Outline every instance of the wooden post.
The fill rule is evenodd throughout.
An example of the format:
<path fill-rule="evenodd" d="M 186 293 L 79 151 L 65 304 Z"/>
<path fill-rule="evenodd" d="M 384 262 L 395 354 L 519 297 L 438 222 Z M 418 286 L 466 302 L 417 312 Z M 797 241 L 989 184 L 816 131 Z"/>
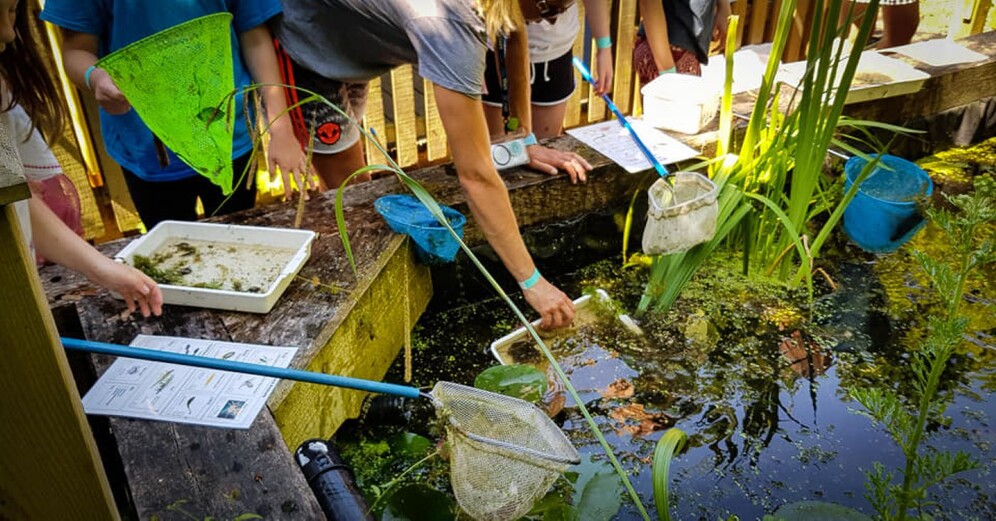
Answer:
<path fill-rule="evenodd" d="M 72 377 L 31 255 L 24 243 L 14 203 L 30 196 L 19 165 L 12 153 L 5 125 L 0 120 L 0 289 L 3 295 L 0 306 L 0 456 L 0 519 L 119 519 L 105 474 Z"/>

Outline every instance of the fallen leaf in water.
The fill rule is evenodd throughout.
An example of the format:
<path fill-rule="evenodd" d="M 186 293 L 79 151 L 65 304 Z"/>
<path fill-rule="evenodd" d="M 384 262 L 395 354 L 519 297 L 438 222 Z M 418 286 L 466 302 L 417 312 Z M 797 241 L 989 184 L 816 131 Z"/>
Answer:
<path fill-rule="evenodd" d="M 606 389 L 601 392 L 603 398 L 610 399 L 621 399 L 633 397 L 634 392 L 634 387 L 630 381 L 621 378 L 610 383 Z"/>
<path fill-rule="evenodd" d="M 617 429 L 617 433 L 621 434 L 624 432 L 628 433 L 632 436 L 645 436 L 655 431 L 664 429 L 673 424 L 673 420 L 663 413 L 653 413 L 647 412 L 642 404 L 630 404 L 616 408 L 609 412 L 609 417 L 623 424 Z"/>

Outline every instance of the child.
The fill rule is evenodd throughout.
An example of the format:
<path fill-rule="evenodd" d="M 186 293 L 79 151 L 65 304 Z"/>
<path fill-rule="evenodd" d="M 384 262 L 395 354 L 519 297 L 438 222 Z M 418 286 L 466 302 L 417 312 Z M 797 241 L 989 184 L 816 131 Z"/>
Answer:
<path fill-rule="evenodd" d="M 42 256 L 81 273 L 95 283 L 117 293 L 123 297 L 130 312 L 139 309 L 144 316 L 161 315 L 162 295 L 156 283 L 139 271 L 129 266 L 115 262 L 101 254 L 70 229 L 37 197 L 32 197 L 27 203 L 28 211 L 21 214 L 24 234 Z M 0 118 L 0 136 L 13 139 L 6 114 L 14 104 L 21 106 L 31 121 L 51 123 L 61 121 L 61 115 L 49 96 L 55 91 L 50 79 L 39 84 L 29 81 L 30 71 L 44 70 L 33 42 L 23 40 L 31 37 L 31 32 L 15 30 L 16 18 L 27 16 L 26 1 L 0 0 L 0 50 L 1 60 L 0 95 L 9 101 L 2 110 L 4 117 Z"/>
<path fill-rule="evenodd" d="M 717 41 L 721 47 L 725 44 L 728 19 L 731 12 L 730 0 L 640 0 L 639 7 L 643 19 L 633 51 L 634 67 L 643 86 L 660 75 L 670 72 L 697 75 L 701 75 L 701 64 L 708 63 L 710 42 Z"/>
<path fill-rule="evenodd" d="M 543 13 L 538 9 L 533 13 L 537 18 L 527 20 L 532 112 L 532 130 L 538 140 L 553 137 L 562 133 L 567 101 L 575 90 L 573 59 L 573 45 L 578 33 L 582 31 L 577 3 L 573 0 L 550 0 L 543 2 Z M 606 0 L 590 0 L 585 2 L 587 19 L 596 42 L 597 96 L 611 91 L 613 75 L 612 42 L 609 33 L 610 14 Z M 508 71 L 502 71 L 501 61 L 493 51 L 488 51 L 485 74 L 486 91 L 482 97 L 492 136 L 502 135 L 504 129 L 503 106 L 507 92 L 503 93 L 501 78 Z"/>
<path fill-rule="evenodd" d="M 63 34 L 63 56 L 68 76 L 82 89 L 93 93 L 101 108 L 101 130 L 108 153 L 121 165 L 133 200 L 146 227 L 150 228 L 164 219 L 196 220 L 196 200 L 200 198 L 207 215 L 221 214 L 253 207 L 255 202 L 254 173 L 248 172 L 249 179 L 241 179 L 251 157 L 252 141 L 245 120 L 241 91 L 235 98 L 233 151 L 234 192 L 227 201 L 220 188 L 185 164 L 171 151 L 167 151 L 168 161 L 162 161 L 153 135 L 106 72 L 95 66 L 98 58 L 154 33 L 201 16 L 227 11 L 233 14 L 232 50 L 235 85 L 239 89 L 254 82 L 271 85 L 281 83 L 272 38 L 266 23 L 281 12 L 280 0 L 201 0 L 178 2 L 152 2 L 144 0 L 47 0 L 41 18 L 59 26 Z M 294 135 L 289 118 L 280 117 L 271 124 L 269 149 L 270 173 L 283 172 L 285 181 L 285 195 L 290 196 L 289 173 L 298 176 L 309 171 L 304 152 Z M 286 109 L 282 88 L 275 85 L 262 89 L 263 100 L 270 117 L 275 118 Z"/>

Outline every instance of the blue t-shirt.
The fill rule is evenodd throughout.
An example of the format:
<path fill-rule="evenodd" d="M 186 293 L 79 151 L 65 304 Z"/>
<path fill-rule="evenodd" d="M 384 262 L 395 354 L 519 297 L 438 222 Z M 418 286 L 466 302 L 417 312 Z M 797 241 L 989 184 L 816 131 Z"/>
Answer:
<path fill-rule="evenodd" d="M 252 79 L 242 59 L 237 35 L 264 23 L 281 12 L 280 0 L 180 0 L 160 1 L 138 0 L 47 0 L 41 18 L 62 28 L 98 36 L 100 57 L 157 32 L 198 17 L 221 12 L 229 12 L 233 14 L 232 42 L 235 85 L 240 88 L 252 84 Z M 108 154 L 124 168 L 149 181 L 171 181 L 193 176 L 197 173 L 178 158 L 172 151 L 168 151 L 170 161 L 167 167 L 161 168 L 152 133 L 133 110 L 117 117 L 100 110 L 100 118 L 103 138 Z M 241 91 L 235 99 L 233 158 L 241 157 L 252 149 L 252 143 L 245 121 Z"/>

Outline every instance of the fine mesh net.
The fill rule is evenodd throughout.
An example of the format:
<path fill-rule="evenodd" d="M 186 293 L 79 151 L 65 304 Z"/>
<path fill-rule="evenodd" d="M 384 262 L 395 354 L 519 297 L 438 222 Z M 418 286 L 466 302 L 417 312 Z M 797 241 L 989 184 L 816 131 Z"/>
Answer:
<path fill-rule="evenodd" d="M 234 87 L 231 39 L 231 13 L 224 12 L 197 18 L 162 31 L 128 45 L 102 58 L 96 65 L 107 72 L 151 131 L 193 169 L 220 187 L 226 196 L 232 192 L 232 122 L 231 105 L 218 107 Z"/>
<path fill-rule="evenodd" d="M 475 519 L 485 521 L 500 521 L 516 519 L 527 513 L 535 502 L 545 494 L 556 479 L 571 465 L 579 462 L 578 453 L 563 433 L 543 411 L 526 401 L 448 382 L 438 382 L 431 393 L 437 403 L 437 412 L 445 419 L 451 448 L 450 460 L 451 482 L 455 497 L 463 510 Z"/>

